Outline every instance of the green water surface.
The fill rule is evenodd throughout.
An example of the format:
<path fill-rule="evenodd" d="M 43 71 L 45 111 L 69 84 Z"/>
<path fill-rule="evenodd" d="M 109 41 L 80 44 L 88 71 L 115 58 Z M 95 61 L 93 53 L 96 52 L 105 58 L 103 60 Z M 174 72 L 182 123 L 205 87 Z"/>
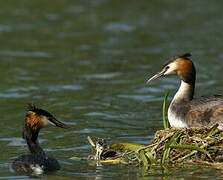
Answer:
<path fill-rule="evenodd" d="M 59 120 L 74 125 L 72 129 L 47 128 L 42 130 L 40 134 L 40 143 L 45 150 L 59 160 L 62 167 L 60 171 L 40 177 L 52 179 L 178 179 L 197 179 L 201 178 L 222 179 L 222 171 L 211 168 L 196 166 L 163 169 L 159 167 L 148 170 L 132 166 L 118 165 L 99 166 L 91 165 L 86 161 L 70 160 L 71 156 L 82 157 L 87 157 L 90 151 L 90 147 L 87 141 L 87 136 L 95 136 L 105 138 L 112 142 L 130 142 L 146 144 L 153 138 L 154 132 L 162 128 L 161 115 L 161 108 L 163 96 L 169 89 L 172 97 L 180 82 L 175 78 L 171 77 L 154 82 L 148 86 L 145 81 L 156 72 L 167 59 L 173 55 L 189 52 L 193 53 L 193 59 L 197 68 L 197 83 L 196 96 L 221 93 L 223 88 L 222 70 L 223 66 L 223 13 L 222 8 L 223 2 L 199 0 L 191 1 L 165 0 L 142 0 L 138 1 L 104 0 L 56 0 L 52 1 L 40 0 L 36 1 L 26 0 L 0 1 L 0 112 L 1 116 L 0 125 L 0 179 L 25 179 L 30 177 L 18 175 L 9 168 L 13 159 L 20 155 L 28 152 L 25 142 L 21 139 L 21 132 L 27 103 L 32 102 L 54 114 Z"/>

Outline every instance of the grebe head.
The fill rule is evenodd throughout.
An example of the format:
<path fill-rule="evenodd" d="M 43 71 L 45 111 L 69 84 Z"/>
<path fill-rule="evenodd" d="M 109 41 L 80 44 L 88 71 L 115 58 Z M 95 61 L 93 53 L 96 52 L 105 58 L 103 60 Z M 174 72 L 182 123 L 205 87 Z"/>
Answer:
<path fill-rule="evenodd" d="M 29 104 L 28 107 L 28 111 L 26 115 L 25 121 L 25 125 L 29 128 L 35 130 L 36 130 L 40 129 L 49 125 L 51 125 L 63 128 L 69 128 L 69 126 L 59 121 L 51 114 L 45 110 L 38 108 L 34 105 L 33 104 Z"/>
<path fill-rule="evenodd" d="M 177 75 L 181 78 L 180 79 L 187 83 L 193 83 L 194 85 L 195 81 L 196 71 L 193 63 L 190 58 L 191 56 L 190 52 L 179 56 L 176 56 L 166 63 L 161 70 L 161 71 L 156 74 L 150 78 L 147 82 L 148 83 L 153 80 L 157 79 L 163 76 L 172 75 Z"/>
<path fill-rule="evenodd" d="M 63 128 L 69 128 L 70 126 L 63 123 L 59 121 L 51 114 L 45 110 L 38 108 L 35 106 L 31 104 L 29 104 L 28 107 L 28 112 L 26 113 L 25 122 L 23 130 L 23 137 L 26 141 L 31 152 L 32 153 L 42 152 L 43 151 L 41 147 L 39 145 L 37 140 L 40 129 L 46 126 L 51 125 L 52 125 Z"/>

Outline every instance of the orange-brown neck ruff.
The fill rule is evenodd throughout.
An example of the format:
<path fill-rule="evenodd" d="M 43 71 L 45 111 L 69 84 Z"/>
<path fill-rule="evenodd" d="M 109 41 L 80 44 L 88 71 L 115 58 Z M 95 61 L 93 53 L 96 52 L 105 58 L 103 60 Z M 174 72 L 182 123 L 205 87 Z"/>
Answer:
<path fill-rule="evenodd" d="M 37 141 L 39 131 L 43 126 L 43 122 L 42 122 L 40 117 L 34 112 L 29 111 L 26 116 L 25 123 L 23 130 L 23 137 L 26 141 L 28 146 L 31 153 L 37 153 L 43 151 L 41 147 L 39 146 L 38 139 Z"/>
<path fill-rule="evenodd" d="M 181 85 L 177 93 L 178 93 L 178 98 L 181 99 L 188 100 L 192 100 L 194 95 L 195 84 L 196 78 L 196 71 L 193 63 L 190 59 L 184 58 L 180 58 L 176 60 L 177 68 L 177 74 L 180 78 L 182 80 Z M 176 96 L 175 99 L 176 101 Z"/>
<path fill-rule="evenodd" d="M 41 119 L 41 117 L 34 112 L 28 112 L 26 116 L 26 125 L 30 128 L 34 130 L 36 130 L 41 128 L 45 125 L 44 124 Z"/>
<path fill-rule="evenodd" d="M 187 83 L 195 85 L 193 84 L 195 84 L 196 76 L 196 71 L 195 67 L 193 63 L 190 59 L 184 58 L 179 58 L 176 60 L 177 68 L 177 74 L 181 79 L 182 80 Z"/>

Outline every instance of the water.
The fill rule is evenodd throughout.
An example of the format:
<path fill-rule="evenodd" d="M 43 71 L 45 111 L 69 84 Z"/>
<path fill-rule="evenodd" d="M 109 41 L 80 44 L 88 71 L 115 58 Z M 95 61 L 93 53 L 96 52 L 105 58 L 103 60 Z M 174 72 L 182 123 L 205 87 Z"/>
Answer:
<path fill-rule="evenodd" d="M 174 78 L 166 78 L 149 85 L 145 84 L 146 79 L 158 70 L 168 57 L 186 52 L 191 52 L 198 71 L 196 95 L 204 95 L 222 92 L 223 82 L 221 77 L 223 65 L 222 42 L 223 32 L 222 20 L 223 16 L 222 7 L 223 3 L 219 1 L 210 2 L 201 0 L 180 2 L 176 0 L 126 1 L 97 0 L 91 1 L 45 1 L 41 0 L 35 1 L 22 0 L 20 1 L 1 1 L 0 16 L 0 74 L 1 78 L 0 95 L 1 130 L 0 135 L 0 179 L 24 179 L 29 177 L 17 175 L 10 170 L 10 164 L 14 158 L 27 152 L 27 148 L 21 137 L 21 129 L 24 118 L 26 103 L 32 102 L 49 111 L 62 121 L 75 125 L 75 128 L 66 130 L 54 128 L 43 129 L 40 134 L 41 146 L 50 154 L 59 159 L 62 169 L 55 173 L 42 176 L 54 179 L 72 178 L 79 179 L 101 179 L 110 178 L 123 179 L 172 178 L 181 179 L 222 177 L 222 171 L 210 168 L 195 166 L 178 168 L 174 167 L 164 170 L 159 167 L 155 167 L 146 172 L 143 168 L 130 167 L 121 165 L 96 167 L 85 161 L 78 161 L 70 160 L 71 157 L 87 157 L 90 151 L 86 137 L 90 135 L 109 139 L 112 142 L 133 142 L 146 144 L 152 139 L 154 132 L 162 128 L 161 115 L 161 110 L 162 97 L 168 89 L 173 95 L 179 82 Z"/>

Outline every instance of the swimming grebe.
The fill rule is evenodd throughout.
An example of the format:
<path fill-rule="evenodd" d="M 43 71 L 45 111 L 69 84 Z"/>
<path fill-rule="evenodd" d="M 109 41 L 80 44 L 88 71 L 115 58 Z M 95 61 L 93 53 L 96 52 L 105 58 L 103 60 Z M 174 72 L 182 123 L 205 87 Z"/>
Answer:
<path fill-rule="evenodd" d="M 52 115 L 48 112 L 42 109 L 38 108 L 33 105 L 29 105 L 28 107 L 28 111 L 26 114 L 25 121 L 23 129 L 23 137 L 26 141 L 31 154 L 26 155 L 22 155 L 15 159 L 13 163 L 12 162 L 12 167 L 16 172 L 26 174 L 41 174 L 44 172 L 54 171 L 60 169 L 60 166 L 57 160 L 47 155 L 40 146 L 37 139 L 40 129 L 48 125 L 52 125 L 63 128 L 68 128 L 69 126 L 59 121 Z"/>
<path fill-rule="evenodd" d="M 181 79 L 181 83 L 180 87 L 172 100 L 168 109 L 168 119 L 171 127 L 181 128 L 200 127 L 206 127 L 211 126 L 217 124 L 219 129 L 223 130 L 223 97 L 220 95 L 216 95 L 209 97 L 202 97 L 198 99 L 193 99 L 195 86 L 196 74 L 195 66 L 194 65 L 190 58 L 192 54 L 186 53 L 186 54 L 175 57 L 163 66 L 162 70 L 150 78 L 147 82 L 149 82 L 163 76 L 170 75 L 177 75 Z"/>

